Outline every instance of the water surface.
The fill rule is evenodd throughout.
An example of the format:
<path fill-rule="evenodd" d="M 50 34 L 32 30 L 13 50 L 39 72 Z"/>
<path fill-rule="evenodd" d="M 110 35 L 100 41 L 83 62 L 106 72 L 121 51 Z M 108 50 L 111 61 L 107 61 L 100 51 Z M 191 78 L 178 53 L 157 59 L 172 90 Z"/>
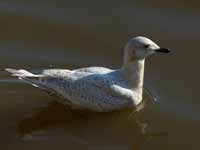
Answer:
<path fill-rule="evenodd" d="M 200 104 L 198 95 L 200 70 L 198 66 L 199 63 L 200 15 L 198 7 L 199 2 L 195 1 L 192 3 L 184 3 L 180 1 L 170 1 L 164 2 L 154 1 L 146 3 L 142 1 L 102 1 L 96 2 L 90 0 L 82 1 L 64 1 L 60 0 L 56 1 L 47 0 L 42 2 L 38 1 L 32 1 L 26 2 L 9 0 L 5 1 L 0 1 L 0 42 L 0 116 L 1 122 L 0 129 L 1 133 L 0 140 L 1 138 L 0 146 L 4 149 L 58 149 L 82 149 L 96 149 L 103 150 L 118 149 L 122 150 L 131 149 L 161 149 L 172 150 L 180 149 L 184 150 L 189 149 L 200 149 L 199 138 L 200 113 L 199 108 Z M 162 55 L 150 57 L 147 61 L 145 73 L 145 87 L 152 93 L 149 96 L 146 91 L 144 98 L 149 103 L 138 113 L 134 113 L 133 110 L 124 110 L 119 112 L 107 113 L 96 113 L 77 111 L 72 111 L 55 102 L 55 98 L 50 97 L 39 90 L 23 83 L 9 76 L 3 69 L 8 67 L 13 68 L 23 68 L 35 71 L 44 68 L 76 68 L 84 66 L 106 66 L 112 68 L 119 68 L 122 62 L 123 47 L 126 41 L 132 36 L 137 36 L 140 35 L 147 36 L 158 43 L 163 47 L 168 47 L 173 49 L 173 53 L 167 56 Z M 153 102 L 153 96 L 157 98 L 157 102 Z"/>

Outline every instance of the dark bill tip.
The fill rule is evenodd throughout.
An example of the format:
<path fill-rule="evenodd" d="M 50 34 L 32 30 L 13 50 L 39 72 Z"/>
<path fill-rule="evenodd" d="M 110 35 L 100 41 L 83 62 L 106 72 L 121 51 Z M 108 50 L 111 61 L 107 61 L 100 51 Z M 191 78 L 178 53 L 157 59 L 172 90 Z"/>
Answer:
<path fill-rule="evenodd" d="M 170 49 L 164 48 L 161 48 L 154 50 L 159 53 L 170 53 L 172 51 Z"/>

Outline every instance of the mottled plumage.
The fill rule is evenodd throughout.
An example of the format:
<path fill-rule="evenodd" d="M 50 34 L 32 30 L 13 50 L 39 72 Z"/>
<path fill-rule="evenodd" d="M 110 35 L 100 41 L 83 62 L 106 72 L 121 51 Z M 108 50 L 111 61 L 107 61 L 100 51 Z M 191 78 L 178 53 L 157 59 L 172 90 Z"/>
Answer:
<path fill-rule="evenodd" d="M 110 111 L 124 108 L 129 107 L 133 107 L 139 104 L 142 100 L 143 82 L 143 78 L 145 57 L 157 50 L 162 50 L 155 43 L 148 39 L 143 37 L 137 37 L 131 39 L 128 43 L 125 48 L 124 63 L 121 69 L 116 70 L 112 70 L 107 68 L 101 67 L 94 67 L 82 68 L 74 70 L 60 69 L 48 69 L 44 70 L 40 75 L 36 75 L 29 72 L 25 70 L 6 69 L 6 71 L 11 72 L 13 76 L 17 76 L 18 78 L 27 82 L 39 88 L 44 90 L 50 94 L 59 96 L 58 101 L 64 104 L 74 107 L 82 109 L 88 109 L 96 111 Z M 150 46 L 146 46 L 148 43 Z"/>

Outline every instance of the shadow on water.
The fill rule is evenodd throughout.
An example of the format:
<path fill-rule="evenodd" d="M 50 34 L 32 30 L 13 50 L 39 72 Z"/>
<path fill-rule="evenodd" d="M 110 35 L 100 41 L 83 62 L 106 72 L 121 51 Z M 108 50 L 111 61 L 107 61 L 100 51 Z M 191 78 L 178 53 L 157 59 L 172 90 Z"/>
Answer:
<path fill-rule="evenodd" d="M 102 113 L 87 111 L 73 110 L 61 104 L 54 101 L 50 103 L 47 107 L 42 107 L 34 110 L 31 116 L 27 117 L 22 120 L 20 120 L 17 126 L 18 136 L 21 140 L 26 141 L 45 141 L 45 139 L 40 136 L 44 136 L 46 132 L 53 130 L 60 129 L 64 129 L 64 134 L 68 135 L 70 139 L 73 139 L 76 144 L 78 144 L 84 148 L 98 148 L 100 149 L 105 148 L 114 149 L 118 148 L 122 146 L 122 149 L 129 147 L 130 148 L 140 148 L 144 143 L 144 142 L 153 137 L 166 135 L 166 133 L 150 133 L 148 130 L 148 125 L 144 119 L 144 111 L 146 107 L 150 103 L 146 97 L 143 102 L 139 105 L 137 109 L 128 109 L 120 111 L 116 111 L 108 113 Z"/>

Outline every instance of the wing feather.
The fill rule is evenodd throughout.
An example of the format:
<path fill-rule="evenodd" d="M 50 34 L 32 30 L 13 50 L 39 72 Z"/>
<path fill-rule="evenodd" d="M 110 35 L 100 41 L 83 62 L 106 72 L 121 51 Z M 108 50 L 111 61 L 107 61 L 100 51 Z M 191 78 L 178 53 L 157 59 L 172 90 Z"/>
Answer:
<path fill-rule="evenodd" d="M 80 105 L 79 106 L 97 110 L 108 109 L 121 106 L 119 107 L 127 106 L 127 105 L 130 101 L 131 96 L 131 92 L 120 85 L 119 82 L 112 77 L 107 74 L 93 74 L 81 77 L 75 73 L 76 74 L 71 73 L 73 74 L 67 76 L 58 78 L 58 77 L 47 76 L 40 78 L 40 82 L 51 89 L 53 89 L 58 93 L 69 100 L 76 105 Z"/>

